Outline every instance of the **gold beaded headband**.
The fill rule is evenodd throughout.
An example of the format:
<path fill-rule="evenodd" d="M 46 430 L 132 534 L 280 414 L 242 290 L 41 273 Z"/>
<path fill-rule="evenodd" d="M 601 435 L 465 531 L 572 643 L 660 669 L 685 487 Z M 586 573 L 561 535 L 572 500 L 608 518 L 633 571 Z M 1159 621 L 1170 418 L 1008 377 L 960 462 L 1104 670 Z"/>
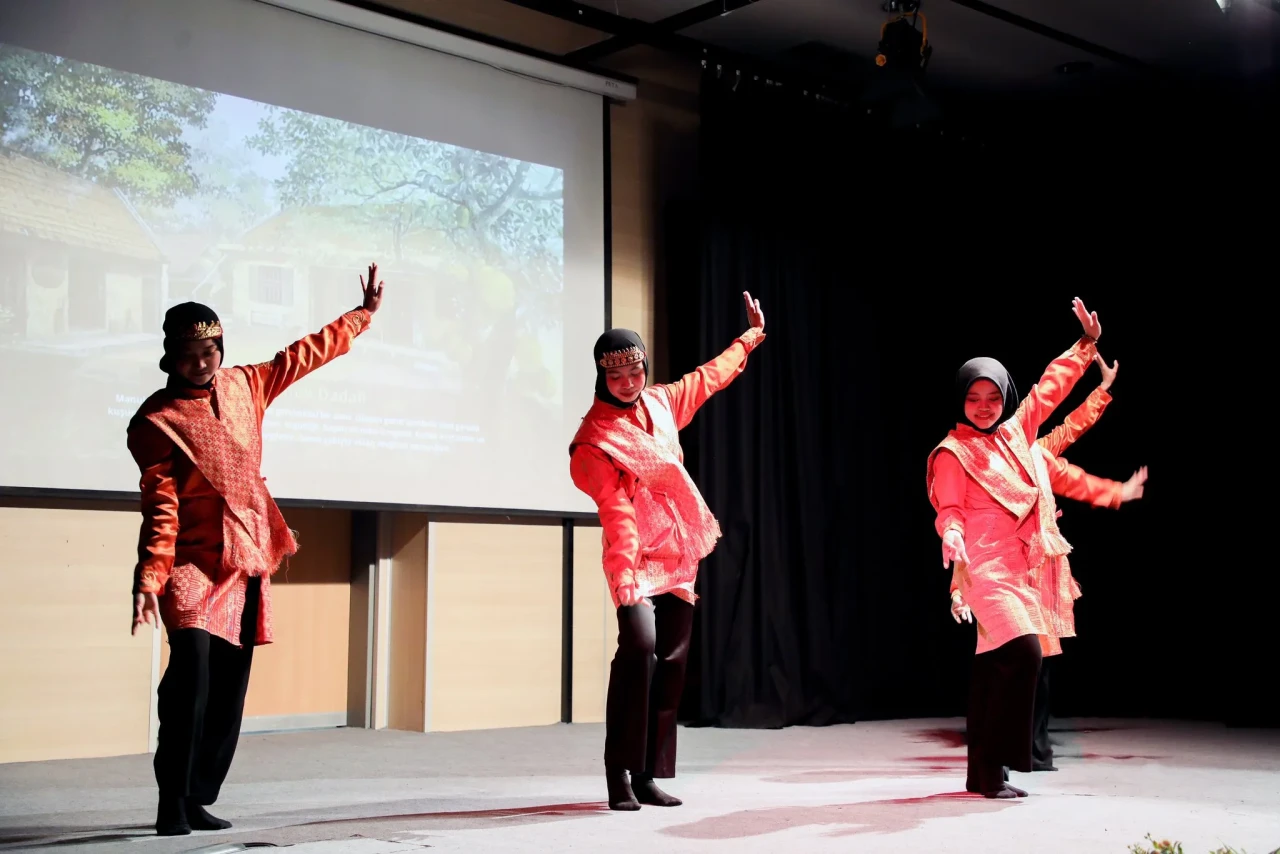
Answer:
<path fill-rule="evenodd" d="M 219 320 L 198 322 L 194 324 L 178 336 L 183 340 L 202 340 L 223 337 L 223 329 Z"/>
<path fill-rule="evenodd" d="M 642 362 L 646 359 L 646 354 L 642 349 L 636 346 L 632 346 L 627 348 L 605 353 L 598 363 L 601 367 L 606 369 L 623 367 Z"/>

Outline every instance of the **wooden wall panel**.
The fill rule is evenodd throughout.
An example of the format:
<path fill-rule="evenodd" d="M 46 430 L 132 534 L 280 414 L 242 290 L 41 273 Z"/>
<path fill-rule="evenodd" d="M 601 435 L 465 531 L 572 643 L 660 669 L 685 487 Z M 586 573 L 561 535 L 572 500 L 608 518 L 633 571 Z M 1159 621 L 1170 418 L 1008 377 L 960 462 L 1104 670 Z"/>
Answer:
<path fill-rule="evenodd" d="M 245 710 L 245 718 L 317 715 L 345 715 L 347 707 L 347 669 L 350 593 L 350 515 L 349 511 L 287 508 L 283 512 L 290 526 L 299 532 L 300 551 L 272 579 L 275 643 L 255 650 L 252 675 Z"/>
<path fill-rule="evenodd" d="M 392 597 L 391 603 L 389 704 L 387 724 L 388 728 L 421 732 L 425 730 L 428 530 L 428 518 L 425 514 L 409 513 L 386 514 L 392 527 L 391 535 Z"/>
<path fill-rule="evenodd" d="M 428 645 L 430 692 L 428 698 L 428 727 L 432 732 L 551 724 L 560 721 L 561 528 L 556 525 L 432 523 L 430 529 Z"/>
<path fill-rule="evenodd" d="M 0 762 L 108 756 L 147 752 L 149 732 L 153 629 L 140 629 L 137 636 L 130 635 L 132 570 L 136 559 L 137 513 L 117 510 L 26 508 L 0 507 Z"/>
<path fill-rule="evenodd" d="M 572 720 L 576 723 L 603 722 L 609 666 L 616 644 L 617 628 L 616 613 L 604 579 L 601 563 L 601 528 L 594 526 L 580 526 L 575 529 L 573 562 L 574 566 L 574 656 Z"/>

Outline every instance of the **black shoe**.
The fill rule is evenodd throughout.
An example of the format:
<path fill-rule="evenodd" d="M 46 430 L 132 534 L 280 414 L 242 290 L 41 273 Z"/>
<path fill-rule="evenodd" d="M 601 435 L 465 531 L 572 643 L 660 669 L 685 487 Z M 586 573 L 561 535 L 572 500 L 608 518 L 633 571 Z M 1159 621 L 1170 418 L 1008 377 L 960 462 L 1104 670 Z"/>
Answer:
<path fill-rule="evenodd" d="M 196 830 L 224 830 L 232 827 L 232 823 L 212 815 L 201 805 L 191 799 L 187 799 L 185 806 L 188 822 L 191 829 Z"/>
<path fill-rule="evenodd" d="M 609 806 L 611 810 L 628 811 L 638 811 L 641 807 L 637 800 L 628 781 L 627 770 L 614 766 L 606 766 L 606 777 L 608 793 Z"/>
<path fill-rule="evenodd" d="M 191 827 L 188 821 L 184 798 L 170 798 L 162 796 L 159 803 L 155 828 L 158 836 L 174 836 L 187 835 L 191 833 Z"/>
<path fill-rule="evenodd" d="M 668 807 L 680 806 L 683 800 L 667 794 L 657 787 L 651 775 L 638 775 L 633 778 L 633 790 L 639 803 L 648 805 Z"/>
<path fill-rule="evenodd" d="M 1030 769 L 1034 772 L 1049 772 L 1058 771 L 1051 759 L 1043 762 L 1039 761 L 1033 761 Z"/>

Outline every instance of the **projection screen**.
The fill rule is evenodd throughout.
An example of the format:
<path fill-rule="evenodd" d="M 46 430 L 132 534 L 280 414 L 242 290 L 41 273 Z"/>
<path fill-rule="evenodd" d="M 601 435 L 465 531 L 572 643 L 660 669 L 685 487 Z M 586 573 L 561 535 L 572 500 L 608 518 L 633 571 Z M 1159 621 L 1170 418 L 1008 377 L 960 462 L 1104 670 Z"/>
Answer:
<path fill-rule="evenodd" d="M 604 97 L 253 0 L 46 0 L 0 5 L 0 401 L 0 488 L 135 492 L 139 474 L 126 448 L 125 429 L 137 406 L 167 380 L 159 370 L 164 310 L 188 299 L 212 305 L 224 322 L 226 366 L 262 362 L 361 303 L 358 276 L 375 260 L 386 286 L 383 308 L 349 353 L 299 381 L 275 402 L 264 419 L 264 476 L 277 499 L 585 513 L 594 507 L 569 480 L 567 444 L 592 399 L 591 346 L 605 325 Z"/>

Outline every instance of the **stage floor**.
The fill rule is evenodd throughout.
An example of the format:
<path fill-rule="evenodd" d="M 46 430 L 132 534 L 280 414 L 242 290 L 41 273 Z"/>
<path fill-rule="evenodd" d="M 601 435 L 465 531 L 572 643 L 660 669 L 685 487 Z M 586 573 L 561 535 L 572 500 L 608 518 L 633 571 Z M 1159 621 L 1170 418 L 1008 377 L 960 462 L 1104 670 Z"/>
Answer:
<path fill-rule="evenodd" d="M 890 852 L 1124 852 L 1147 835 L 1182 841 L 1186 854 L 1202 854 L 1228 845 L 1251 854 L 1265 854 L 1280 847 L 1280 731 L 1147 721 L 1055 720 L 1059 772 L 1012 775 L 1032 796 L 1014 801 L 989 800 L 963 793 L 965 756 L 961 720 L 915 720 L 768 731 L 681 729 L 679 777 L 661 784 L 686 802 L 678 808 L 645 807 L 638 813 L 612 813 L 606 807 L 602 763 L 603 726 L 594 724 L 477 732 L 427 734 L 341 729 L 245 737 L 215 813 L 236 823 L 230 831 L 161 839 L 153 835 L 155 801 L 149 756 L 0 765 L 0 849 L 172 852 L 232 850 L 227 844 L 271 843 L 299 854 L 377 854 L 416 850 L 482 852 Z"/>

